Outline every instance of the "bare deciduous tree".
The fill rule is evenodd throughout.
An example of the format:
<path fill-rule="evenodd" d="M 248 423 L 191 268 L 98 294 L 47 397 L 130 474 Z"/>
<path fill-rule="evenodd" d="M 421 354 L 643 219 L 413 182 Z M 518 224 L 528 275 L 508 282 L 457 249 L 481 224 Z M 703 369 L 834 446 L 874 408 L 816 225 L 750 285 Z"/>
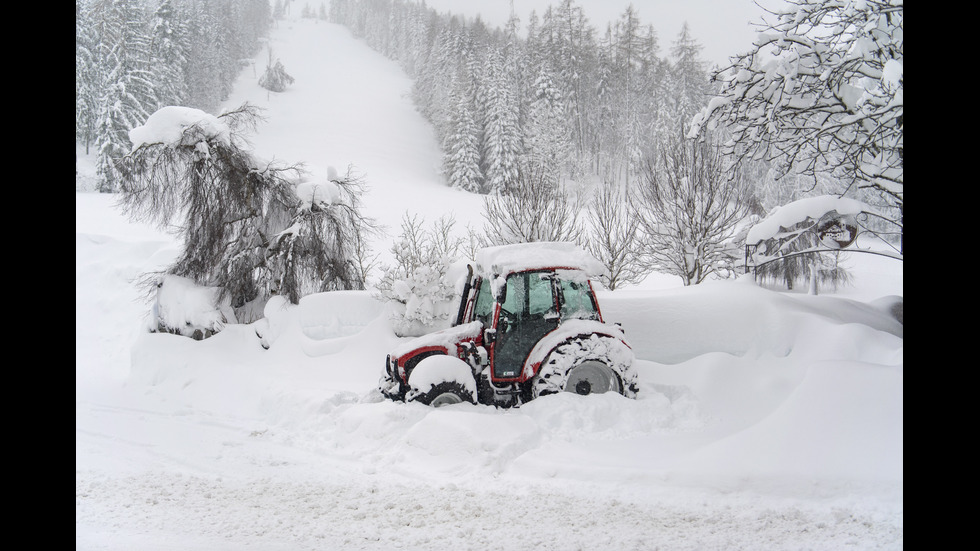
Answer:
<path fill-rule="evenodd" d="M 712 274 L 722 274 L 730 270 L 740 251 L 733 241 L 737 224 L 748 215 L 748 190 L 739 171 L 730 171 L 717 149 L 706 143 L 697 143 L 687 140 L 663 147 L 659 164 L 648 162 L 644 170 L 640 190 L 635 199 L 633 211 L 642 233 L 642 251 L 651 268 L 681 277 L 684 285 L 698 284 Z"/>
<path fill-rule="evenodd" d="M 517 180 L 511 183 L 503 193 L 486 197 L 484 201 L 485 235 L 487 245 L 498 245 L 529 242 L 554 241 L 580 242 L 582 234 L 578 221 L 580 210 L 563 191 L 556 180 L 547 176 L 548 171 L 540 166 L 523 164 L 519 170 Z"/>
<path fill-rule="evenodd" d="M 591 230 L 586 247 L 590 253 L 603 263 L 608 272 L 598 278 L 607 289 L 613 290 L 626 283 L 638 283 L 649 273 L 639 252 L 640 241 L 638 233 L 640 221 L 638 217 L 630 215 L 630 195 L 622 188 L 614 184 L 604 183 L 599 187 L 588 208 L 588 218 Z"/>

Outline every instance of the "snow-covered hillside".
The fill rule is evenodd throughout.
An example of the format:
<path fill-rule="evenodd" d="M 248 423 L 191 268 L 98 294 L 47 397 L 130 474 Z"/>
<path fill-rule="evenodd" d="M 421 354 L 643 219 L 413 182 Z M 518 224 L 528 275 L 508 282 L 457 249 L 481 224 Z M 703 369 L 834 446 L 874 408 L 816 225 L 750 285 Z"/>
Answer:
<path fill-rule="evenodd" d="M 114 208 L 112 195 L 76 192 L 76 548 L 87 550 L 289 550 L 380 549 L 524 550 L 667 549 L 671 550 L 814 549 L 898 550 L 903 548 L 903 327 L 888 311 L 903 294 L 902 263 L 890 258 L 849 254 L 854 286 L 816 296 L 767 290 L 745 279 L 682 287 L 676 278 L 653 277 L 639 287 L 599 294 L 605 319 L 622 323 L 636 353 L 641 385 L 636 401 L 616 395 L 552 395 L 510 410 L 464 404 L 437 409 L 383 400 L 376 388 L 387 351 L 401 343 L 370 291 L 309 295 L 298 305 L 266 310 L 271 348 L 263 349 L 252 325 L 233 326 L 205 341 L 142 332 L 146 308 L 132 282 L 140 273 L 167 265 L 179 247 L 169 235 L 127 220 Z M 281 21 L 268 44 L 296 81 L 284 94 L 271 94 L 257 86 L 257 72 L 244 72 L 227 106 L 249 101 L 267 109 L 267 120 L 252 142 L 265 157 L 305 162 L 315 171 L 352 166 L 367 180 L 366 210 L 389 227 L 375 250 L 386 251 L 405 211 L 432 219 L 452 213 L 460 225 L 482 226 L 480 197 L 446 188 L 438 174 L 439 152 L 431 131 L 407 99 L 410 83 L 395 65 L 354 40 L 344 28 L 319 21 Z"/>

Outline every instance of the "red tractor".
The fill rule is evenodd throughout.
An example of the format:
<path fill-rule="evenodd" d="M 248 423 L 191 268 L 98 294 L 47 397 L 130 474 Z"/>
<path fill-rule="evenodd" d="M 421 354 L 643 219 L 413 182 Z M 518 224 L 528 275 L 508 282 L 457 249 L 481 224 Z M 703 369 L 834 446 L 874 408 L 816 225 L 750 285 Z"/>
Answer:
<path fill-rule="evenodd" d="M 566 391 L 582 394 L 615 392 L 634 399 L 638 390 L 638 378 L 633 364 L 634 355 L 619 324 L 605 324 L 588 275 L 601 273 L 602 265 L 593 257 L 572 244 L 539 242 L 486 248 L 477 253 L 476 269 L 470 264 L 455 323 L 449 328 L 406 341 L 388 354 L 379 389 L 389 399 L 437 406 L 466 402 L 505 407 L 517 406 L 539 396 Z"/>

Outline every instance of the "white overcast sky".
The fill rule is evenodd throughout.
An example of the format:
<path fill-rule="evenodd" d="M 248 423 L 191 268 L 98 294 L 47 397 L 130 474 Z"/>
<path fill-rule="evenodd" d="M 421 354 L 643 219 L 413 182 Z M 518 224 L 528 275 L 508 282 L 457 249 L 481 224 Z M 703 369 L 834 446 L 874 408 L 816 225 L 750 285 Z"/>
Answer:
<path fill-rule="evenodd" d="M 710 63 L 722 64 L 732 55 L 748 50 L 757 32 L 750 22 L 759 23 L 764 12 L 751 0 L 576 0 L 575 4 L 583 8 L 591 24 L 600 33 L 604 32 L 607 23 L 618 19 L 629 4 L 633 5 L 643 23 L 653 25 L 658 34 L 662 56 L 666 53 L 679 32 L 683 22 L 687 22 L 693 35 L 704 47 L 702 57 Z M 503 26 L 509 16 L 511 4 L 521 20 L 522 31 L 526 28 L 529 15 L 533 9 L 540 17 L 549 5 L 558 6 L 561 0 L 426 0 L 426 5 L 440 12 L 448 11 L 468 16 L 478 15 L 490 26 Z M 774 0 L 766 0 L 766 5 L 771 5 Z"/>

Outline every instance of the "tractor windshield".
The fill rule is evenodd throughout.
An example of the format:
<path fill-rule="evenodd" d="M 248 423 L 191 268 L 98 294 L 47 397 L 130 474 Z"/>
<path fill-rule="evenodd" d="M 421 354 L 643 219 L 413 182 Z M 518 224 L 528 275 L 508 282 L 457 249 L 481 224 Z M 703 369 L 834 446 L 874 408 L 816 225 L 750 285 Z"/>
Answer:
<path fill-rule="evenodd" d="M 512 321 L 523 320 L 529 317 L 542 317 L 553 317 L 556 311 L 551 280 L 554 275 L 550 272 L 523 272 L 508 275 L 505 299 L 501 306 L 502 311 L 509 313 L 512 317 Z"/>

